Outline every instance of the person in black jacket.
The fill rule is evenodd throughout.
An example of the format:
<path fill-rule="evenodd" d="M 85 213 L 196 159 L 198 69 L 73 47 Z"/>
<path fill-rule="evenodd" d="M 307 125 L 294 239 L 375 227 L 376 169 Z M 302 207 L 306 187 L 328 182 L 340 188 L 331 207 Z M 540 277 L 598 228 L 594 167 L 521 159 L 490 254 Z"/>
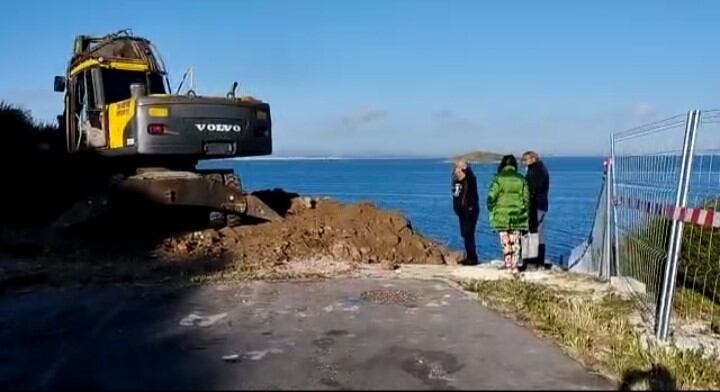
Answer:
<path fill-rule="evenodd" d="M 548 199 L 550 180 L 548 171 L 536 152 L 532 151 L 527 151 L 522 156 L 523 163 L 527 168 L 526 179 L 528 183 L 530 194 L 529 228 L 531 233 L 538 233 L 539 241 L 538 257 L 534 259 L 525 260 L 525 267 L 529 264 L 534 264 L 539 267 L 551 268 L 552 264 L 546 262 L 545 257 L 545 241 L 543 233 L 543 224 L 549 207 L 549 203 Z"/>
<path fill-rule="evenodd" d="M 475 234 L 476 227 L 479 214 L 479 199 L 477 189 L 476 177 L 466 161 L 460 160 L 455 163 L 452 180 L 453 209 L 459 219 L 461 236 L 463 236 L 466 253 L 466 257 L 462 263 L 466 265 L 474 265 L 478 264 L 478 258 L 476 253 Z"/>

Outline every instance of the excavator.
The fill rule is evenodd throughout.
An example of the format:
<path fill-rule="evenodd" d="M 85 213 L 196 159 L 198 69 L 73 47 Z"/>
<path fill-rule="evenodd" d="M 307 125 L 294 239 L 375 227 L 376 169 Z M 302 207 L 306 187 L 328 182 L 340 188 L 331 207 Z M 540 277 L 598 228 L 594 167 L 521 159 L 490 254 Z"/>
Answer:
<path fill-rule="evenodd" d="M 172 93 L 164 62 L 152 42 L 125 30 L 99 37 L 83 35 L 75 37 L 72 55 L 65 76 L 55 76 L 54 91 L 64 93 L 64 112 L 57 118 L 68 154 L 93 157 L 85 166 L 95 171 L 102 165 L 105 180 L 57 219 L 56 225 L 67 227 L 102 214 L 115 203 L 142 200 L 161 206 L 200 208 L 207 212 L 207 218 L 213 226 L 238 225 L 247 217 L 272 221 L 283 219 L 259 198 L 243 190 L 240 179 L 231 168 L 200 170 L 195 167 L 204 160 L 268 155 L 272 153 L 272 138 L 270 108 L 268 104 L 249 96 L 237 96 L 237 81 L 224 97 L 199 96 L 192 88 L 181 94 L 180 86 Z"/>

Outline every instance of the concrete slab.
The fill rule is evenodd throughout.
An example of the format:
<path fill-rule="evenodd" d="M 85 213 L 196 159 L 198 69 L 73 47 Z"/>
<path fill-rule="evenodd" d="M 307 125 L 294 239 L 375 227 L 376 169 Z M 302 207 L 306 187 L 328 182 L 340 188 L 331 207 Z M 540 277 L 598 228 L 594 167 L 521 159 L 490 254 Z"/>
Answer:
<path fill-rule="evenodd" d="M 589 373 L 554 346 L 537 338 L 529 331 L 479 305 L 468 296 L 440 281 L 407 279 L 350 279 L 308 283 L 252 283 L 183 288 L 155 287 L 128 287 L 43 290 L 0 297 L 0 386 L 4 389 L 86 388 L 101 389 L 555 389 L 606 389 L 614 387 L 607 380 Z"/>
<path fill-rule="evenodd" d="M 642 295 L 646 294 L 646 284 L 643 283 L 631 277 L 624 276 L 622 277 L 611 277 L 610 280 L 611 284 L 618 292 L 629 295 Z"/>

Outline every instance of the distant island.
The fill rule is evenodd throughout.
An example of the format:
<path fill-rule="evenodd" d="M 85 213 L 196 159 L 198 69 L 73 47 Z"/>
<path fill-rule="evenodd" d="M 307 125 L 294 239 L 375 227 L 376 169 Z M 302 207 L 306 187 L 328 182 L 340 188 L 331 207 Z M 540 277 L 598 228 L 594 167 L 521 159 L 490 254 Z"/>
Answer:
<path fill-rule="evenodd" d="M 469 162 L 480 163 L 494 163 L 498 162 L 503 158 L 503 154 L 494 153 L 490 152 L 478 151 L 468 153 L 453 157 L 452 160 L 465 160 Z"/>

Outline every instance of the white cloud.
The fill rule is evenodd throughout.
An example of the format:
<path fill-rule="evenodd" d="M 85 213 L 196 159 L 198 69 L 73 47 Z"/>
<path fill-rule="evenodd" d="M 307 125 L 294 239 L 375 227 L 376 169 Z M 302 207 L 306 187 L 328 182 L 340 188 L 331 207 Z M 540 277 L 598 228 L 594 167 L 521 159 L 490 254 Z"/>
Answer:
<path fill-rule="evenodd" d="M 632 114 L 635 121 L 641 122 L 650 120 L 657 114 L 657 109 L 655 105 L 648 103 L 643 102 L 635 105 L 632 110 Z"/>
<path fill-rule="evenodd" d="M 388 116 L 386 111 L 371 108 L 361 110 L 355 113 L 348 114 L 341 117 L 341 122 L 345 129 L 346 130 L 353 130 L 357 127 L 364 125 L 378 122 Z"/>
<path fill-rule="evenodd" d="M 474 131 L 481 130 L 485 127 L 477 121 L 458 114 L 450 110 L 444 109 L 433 113 L 433 117 L 439 124 L 443 130 L 458 131 Z"/>

